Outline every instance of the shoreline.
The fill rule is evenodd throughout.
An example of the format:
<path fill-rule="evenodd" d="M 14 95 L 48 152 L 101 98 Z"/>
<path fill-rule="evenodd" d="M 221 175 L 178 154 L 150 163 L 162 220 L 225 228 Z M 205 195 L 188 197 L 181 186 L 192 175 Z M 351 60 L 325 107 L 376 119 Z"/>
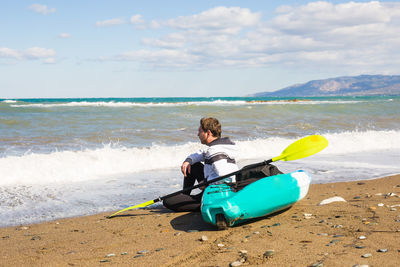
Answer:
<path fill-rule="evenodd" d="M 104 218 L 110 213 L 62 219 L 31 225 L 4 227 L 0 228 L 0 266 L 159 266 L 228 266 L 235 261 L 245 266 L 267 265 L 276 266 L 351 266 L 364 263 L 369 266 L 397 266 L 400 261 L 400 185 L 400 174 L 386 177 L 366 180 L 320 184 L 312 184 L 306 197 L 284 212 L 257 220 L 221 231 L 203 221 L 200 213 L 175 213 L 161 207 L 157 208 L 133 210 L 121 216 L 111 219 Z M 325 205 L 318 205 L 321 201 L 336 196 L 344 198 L 347 202 L 335 202 Z"/>

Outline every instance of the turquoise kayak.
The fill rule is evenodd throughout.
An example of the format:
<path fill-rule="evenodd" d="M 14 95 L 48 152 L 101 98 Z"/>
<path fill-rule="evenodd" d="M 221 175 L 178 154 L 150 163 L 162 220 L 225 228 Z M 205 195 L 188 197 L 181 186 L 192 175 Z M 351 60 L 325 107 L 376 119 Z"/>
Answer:
<path fill-rule="evenodd" d="M 247 220 L 268 215 L 285 209 L 291 206 L 298 201 L 306 196 L 311 180 L 311 176 L 304 171 L 299 170 L 294 172 L 286 174 L 281 174 L 262 178 L 246 186 L 239 191 L 235 192 L 229 185 L 225 184 L 210 185 L 205 189 L 202 200 L 201 207 L 202 216 L 205 222 L 215 225 L 221 229 L 241 223 Z"/>

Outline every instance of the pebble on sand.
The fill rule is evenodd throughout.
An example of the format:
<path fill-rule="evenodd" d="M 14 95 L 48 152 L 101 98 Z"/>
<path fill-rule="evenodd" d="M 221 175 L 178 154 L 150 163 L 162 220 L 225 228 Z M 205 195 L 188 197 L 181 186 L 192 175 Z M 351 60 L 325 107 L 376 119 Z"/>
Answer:
<path fill-rule="evenodd" d="M 268 258 L 272 257 L 275 253 L 276 252 L 272 249 L 268 250 L 262 255 L 267 258 Z"/>
<path fill-rule="evenodd" d="M 239 266 L 243 264 L 241 261 L 235 261 L 230 263 L 230 267 L 232 267 Z"/>
<path fill-rule="evenodd" d="M 201 239 L 200 240 L 204 242 L 207 241 L 208 241 L 208 237 L 206 235 L 202 235 Z"/>
<path fill-rule="evenodd" d="M 304 213 L 303 215 L 305 219 L 309 219 L 314 218 L 312 214 L 308 213 Z"/>
<path fill-rule="evenodd" d="M 36 235 L 32 237 L 31 240 L 41 240 L 41 237 L 38 235 Z"/>
<path fill-rule="evenodd" d="M 145 256 L 143 254 L 139 254 L 137 255 L 136 255 L 132 258 L 137 258 Z"/>
<path fill-rule="evenodd" d="M 318 204 L 319 206 L 329 204 L 335 202 L 345 202 L 347 201 L 343 198 L 338 196 L 334 196 L 336 197 L 333 197 L 323 200 Z"/>

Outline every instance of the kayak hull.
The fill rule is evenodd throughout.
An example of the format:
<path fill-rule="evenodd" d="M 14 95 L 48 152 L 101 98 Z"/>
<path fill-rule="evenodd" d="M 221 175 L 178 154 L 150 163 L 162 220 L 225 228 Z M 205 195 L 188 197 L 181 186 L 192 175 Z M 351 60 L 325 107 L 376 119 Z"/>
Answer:
<path fill-rule="evenodd" d="M 206 188 L 203 195 L 201 206 L 201 210 L 202 216 L 205 222 L 217 225 L 217 215 L 221 214 L 224 216 L 227 226 L 233 226 L 247 220 L 268 215 L 280 211 L 289 207 L 301 199 L 307 194 L 311 178 L 305 171 L 300 170 L 291 173 L 272 176 L 263 178 L 252 183 L 237 192 L 232 191 L 231 187 L 226 184 L 211 185 Z"/>

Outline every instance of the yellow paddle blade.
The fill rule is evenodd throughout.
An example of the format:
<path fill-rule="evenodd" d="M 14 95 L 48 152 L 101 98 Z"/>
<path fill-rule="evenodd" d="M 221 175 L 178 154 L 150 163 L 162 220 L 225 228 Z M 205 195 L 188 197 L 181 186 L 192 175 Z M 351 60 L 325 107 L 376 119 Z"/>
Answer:
<path fill-rule="evenodd" d="M 281 155 L 276 157 L 271 160 L 274 162 L 280 160 L 284 161 L 288 161 L 295 160 L 307 157 L 315 154 L 319 152 L 328 146 L 328 140 L 324 137 L 320 135 L 311 135 L 298 140 L 287 147 L 281 154 Z"/>
<path fill-rule="evenodd" d="M 133 206 L 126 208 L 114 213 L 111 215 L 106 218 L 111 218 L 125 211 L 138 208 L 145 207 L 155 203 L 154 200 L 152 200 L 150 201 L 144 202 L 144 203 Z"/>

